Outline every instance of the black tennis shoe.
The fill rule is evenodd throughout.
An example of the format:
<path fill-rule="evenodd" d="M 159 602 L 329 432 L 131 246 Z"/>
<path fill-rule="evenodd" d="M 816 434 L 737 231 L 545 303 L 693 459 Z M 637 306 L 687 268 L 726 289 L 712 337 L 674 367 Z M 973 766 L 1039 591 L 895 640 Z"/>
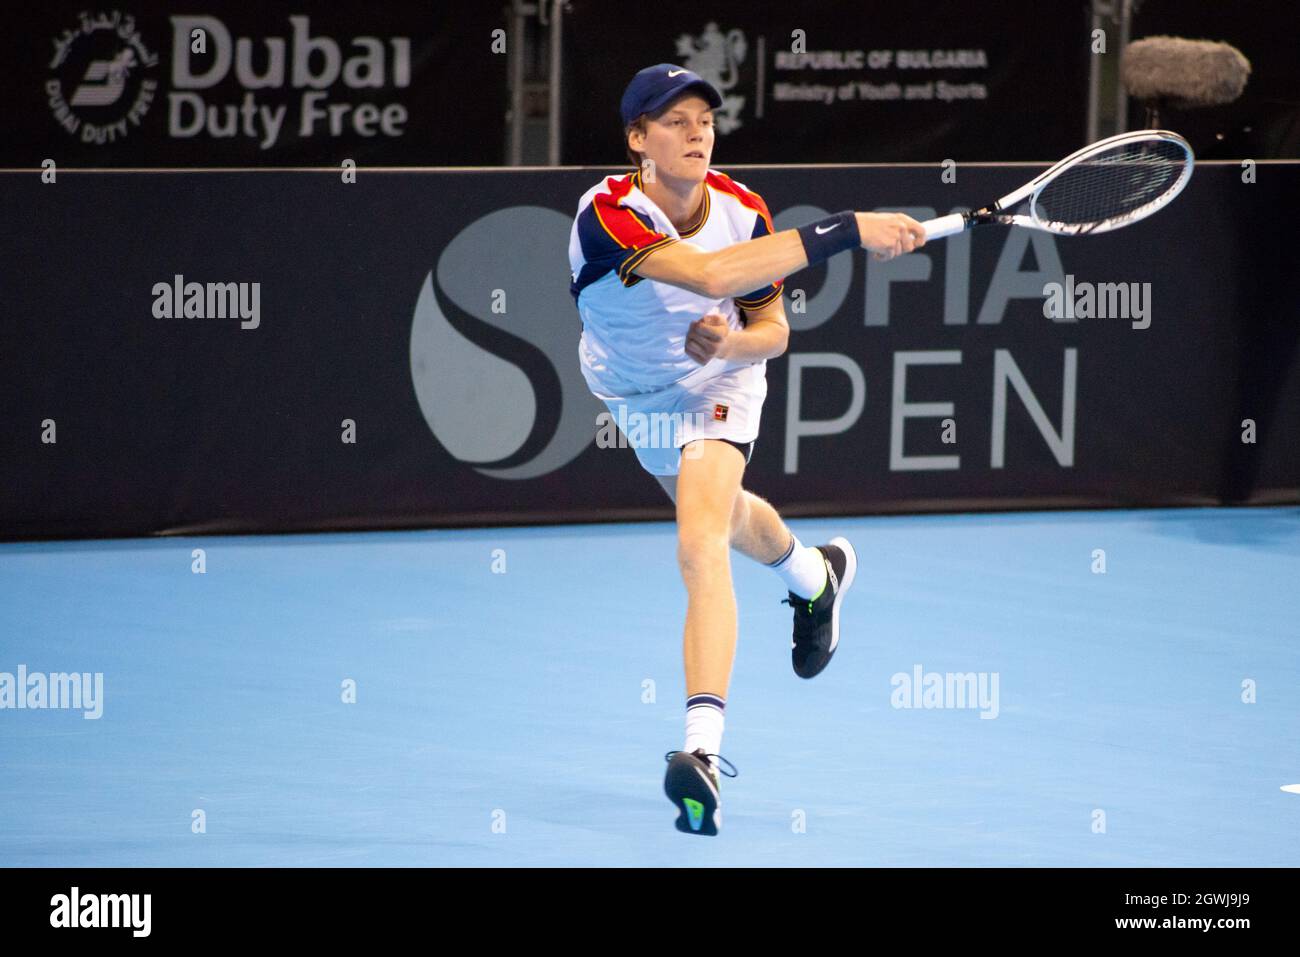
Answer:
<path fill-rule="evenodd" d="M 720 805 L 719 770 L 712 765 L 702 747 L 690 753 L 683 751 L 670 751 L 664 756 L 668 764 L 664 785 L 665 793 L 680 811 L 675 823 L 676 829 L 685 833 L 709 836 L 716 836 L 721 823 Z M 712 755 L 731 766 L 732 773 L 721 772 L 729 777 L 736 777 L 738 773 L 730 762 L 718 755 Z"/>
<path fill-rule="evenodd" d="M 836 537 L 826 545 L 816 546 L 823 556 L 827 569 L 827 583 L 815 601 L 789 593 L 789 598 L 781 602 L 793 606 L 792 666 L 796 674 L 803 678 L 812 678 L 821 672 L 828 664 L 838 645 L 840 626 L 840 603 L 856 576 L 857 558 L 853 547 L 844 537 Z"/>

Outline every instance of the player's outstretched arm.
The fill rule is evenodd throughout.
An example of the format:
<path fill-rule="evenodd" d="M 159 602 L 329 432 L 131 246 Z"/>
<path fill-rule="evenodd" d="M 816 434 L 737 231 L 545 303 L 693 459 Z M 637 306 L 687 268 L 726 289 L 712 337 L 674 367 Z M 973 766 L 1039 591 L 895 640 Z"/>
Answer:
<path fill-rule="evenodd" d="M 709 252 L 685 241 L 673 242 L 653 252 L 632 270 L 643 278 L 667 283 L 714 299 L 738 296 L 784 278 L 838 252 L 853 248 L 868 248 L 880 262 L 924 246 L 926 232 L 919 222 L 902 213 L 844 212 L 798 229 L 790 229 Z"/>

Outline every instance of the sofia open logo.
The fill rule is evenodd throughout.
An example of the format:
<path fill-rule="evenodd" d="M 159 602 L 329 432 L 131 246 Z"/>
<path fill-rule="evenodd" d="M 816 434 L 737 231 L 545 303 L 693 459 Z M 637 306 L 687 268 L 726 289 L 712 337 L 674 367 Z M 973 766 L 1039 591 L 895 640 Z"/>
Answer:
<path fill-rule="evenodd" d="M 433 272 L 425 278 L 414 312 L 410 346 L 411 375 L 417 399 L 433 435 L 452 456 L 490 477 L 515 480 L 537 478 L 567 465 L 594 441 L 596 417 L 605 408 L 590 392 L 581 373 L 577 349 L 581 328 L 568 288 L 567 248 L 571 220 L 554 211 L 537 207 L 512 207 L 491 213 L 467 225 L 444 249 Z"/>
<path fill-rule="evenodd" d="M 53 117 L 60 126 L 84 143 L 103 144 L 126 138 L 132 126 L 139 126 L 154 100 L 159 83 L 148 75 L 158 64 L 158 56 L 146 47 L 132 17 L 115 10 L 110 14 L 81 14 L 78 27 L 66 30 L 53 40 L 54 52 L 49 67 L 53 75 L 46 80 L 45 91 Z"/>

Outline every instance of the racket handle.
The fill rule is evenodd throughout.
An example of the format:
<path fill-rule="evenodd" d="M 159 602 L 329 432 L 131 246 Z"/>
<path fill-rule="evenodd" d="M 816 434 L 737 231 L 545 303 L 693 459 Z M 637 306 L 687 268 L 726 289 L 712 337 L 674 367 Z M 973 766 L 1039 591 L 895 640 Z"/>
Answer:
<path fill-rule="evenodd" d="M 956 213 L 924 221 L 921 225 L 925 230 L 927 241 L 952 235 L 963 231 L 966 227 L 966 217 L 960 213 Z"/>

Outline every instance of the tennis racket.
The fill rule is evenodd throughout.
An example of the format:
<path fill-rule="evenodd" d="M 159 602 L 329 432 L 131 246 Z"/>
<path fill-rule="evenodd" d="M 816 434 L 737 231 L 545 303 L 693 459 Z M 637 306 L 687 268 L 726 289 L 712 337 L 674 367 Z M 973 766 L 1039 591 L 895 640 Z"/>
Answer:
<path fill-rule="evenodd" d="M 969 212 L 946 215 L 923 222 L 927 240 L 949 236 L 978 225 L 990 223 L 1022 226 L 1068 236 L 1106 232 L 1140 221 L 1166 206 L 1183 190 L 1193 172 L 1194 154 L 1188 142 L 1172 131 L 1143 130 L 1124 133 L 1103 139 L 1072 154 L 1023 186 L 990 205 Z M 1027 212 L 1011 212 L 1027 200 Z"/>

